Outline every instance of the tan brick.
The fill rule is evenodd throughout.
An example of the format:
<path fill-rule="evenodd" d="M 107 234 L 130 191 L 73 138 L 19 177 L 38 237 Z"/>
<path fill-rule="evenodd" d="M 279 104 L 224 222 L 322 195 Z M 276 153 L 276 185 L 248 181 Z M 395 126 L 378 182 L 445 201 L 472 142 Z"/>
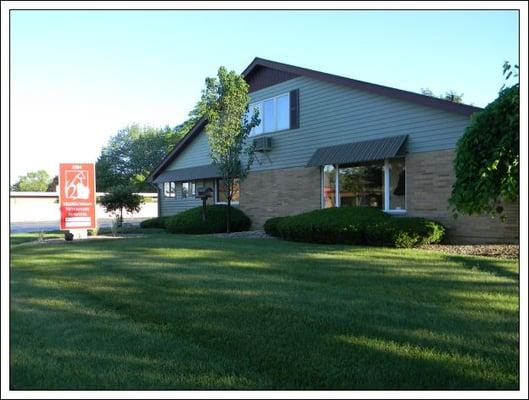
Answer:
<path fill-rule="evenodd" d="M 433 152 L 409 154 L 406 158 L 406 170 L 407 210 L 409 216 L 418 216 L 435 219 L 447 226 L 448 239 L 453 242 L 468 243 L 493 243 L 504 242 L 513 243 L 518 242 L 519 234 L 519 204 L 505 204 L 506 214 L 506 222 L 486 216 L 460 216 L 455 220 L 448 207 L 448 201 L 455 178 L 453 163 L 455 155 L 455 150 L 446 150 Z"/>
<path fill-rule="evenodd" d="M 313 167 L 309 168 L 299 167 L 251 172 L 241 185 L 240 203 L 239 207 L 252 219 L 252 229 L 260 229 L 267 219 L 278 216 L 286 216 L 300 213 L 320 208 L 320 169 Z"/>

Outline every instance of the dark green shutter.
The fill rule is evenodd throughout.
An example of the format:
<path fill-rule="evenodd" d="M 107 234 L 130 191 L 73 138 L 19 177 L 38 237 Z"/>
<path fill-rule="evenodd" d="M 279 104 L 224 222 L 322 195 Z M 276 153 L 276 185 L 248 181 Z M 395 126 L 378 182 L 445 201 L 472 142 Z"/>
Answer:
<path fill-rule="evenodd" d="M 295 89 L 295 90 L 290 91 L 290 129 L 295 129 L 299 128 L 299 89 Z"/>

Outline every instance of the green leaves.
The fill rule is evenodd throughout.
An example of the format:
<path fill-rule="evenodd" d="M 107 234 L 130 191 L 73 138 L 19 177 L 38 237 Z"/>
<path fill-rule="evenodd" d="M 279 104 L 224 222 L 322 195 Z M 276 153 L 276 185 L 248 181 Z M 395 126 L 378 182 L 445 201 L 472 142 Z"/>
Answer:
<path fill-rule="evenodd" d="M 11 191 L 25 191 L 46 192 L 48 188 L 52 183 L 52 179 L 48 173 L 44 170 L 37 170 L 39 171 L 29 172 L 25 175 L 20 177 L 19 181 L 11 186 Z"/>
<path fill-rule="evenodd" d="M 500 205 L 506 201 L 512 202 L 518 200 L 519 192 L 519 87 L 517 83 L 513 87 L 501 89 L 498 98 L 491 103 L 481 112 L 473 116 L 471 123 L 466 129 L 464 134 L 458 142 L 455 166 L 456 181 L 452 188 L 452 193 L 449 202 L 454 213 L 502 215 L 504 208 Z M 504 67 L 504 72 L 509 71 L 510 67 Z"/>
<path fill-rule="evenodd" d="M 131 213 L 139 211 L 144 201 L 143 197 L 133 193 L 131 188 L 123 185 L 119 185 L 113 188 L 112 188 L 110 192 L 99 199 L 100 204 L 105 208 L 107 212 L 118 212 L 122 215 L 122 210 L 124 209 Z"/>
<path fill-rule="evenodd" d="M 96 163 L 96 182 L 98 191 L 107 191 L 117 185 L 128 185 L 133 187 L 135 191 L 154 191 L 153 187 L 145 181 L 147 177 L 176 143 L 181 136 L 181 132 L 176 129 L 187 129 L 189 124 L 184 124 L 174 129 L 167 127 L 159 129 L 135 124 L 125 127 L 112 137 L 103 149 Z"/>
<path fill-rule="evenodd" d="M 224 67 L 219 67 L 217 77 L 205 78 L 206 87 L 202 92 L 201 100 L 198 107 L 200 111 L 206 118 L 208 122 L 206 126 L 212 162 L 217 166 L 222 176 L 225 187 L 226 196 L 230 202 L 233 194 L 233 187 L 235 179 L 244 180 L 254 160 L 254 147 L 246 142 L 253 127 L 260 123 L 257 111 L 252 114 L 251 118 L 247 117 L 248 107 L 250 99 L 248 92 L 248 85 L 242 76 L 233 71 L 229 71 Z"/>

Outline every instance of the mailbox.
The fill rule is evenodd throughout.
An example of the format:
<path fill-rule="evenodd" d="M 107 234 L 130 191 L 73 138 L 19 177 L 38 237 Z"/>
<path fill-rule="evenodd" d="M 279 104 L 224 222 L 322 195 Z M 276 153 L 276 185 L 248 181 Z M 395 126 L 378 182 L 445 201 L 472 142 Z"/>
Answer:
<path fill-rule="evenodd" d="M 213 193 L 213 189 L 210 187 L 199 187 L 196 189 L 196 193 L 195 198 L 206 200 L 211 197 L 212 197 Z"/>

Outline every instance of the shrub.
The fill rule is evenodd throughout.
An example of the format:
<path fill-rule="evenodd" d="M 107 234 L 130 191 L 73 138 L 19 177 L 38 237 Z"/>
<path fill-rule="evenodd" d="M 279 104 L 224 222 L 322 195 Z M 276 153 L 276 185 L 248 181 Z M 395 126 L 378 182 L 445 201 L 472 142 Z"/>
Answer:
<path fill-rule="evenodd" d="M 294 241 L 337 244 L 353 244 L 358 245 L 367 244 L 380 246 L 413 247 L 420 245 L 440 242 L 444 236 L 445 230 L 442 225 L 434 221 L 422 218 L 394 217 L 384 213 L 378 209 L 363 207 L 343 207 L 312 211 L 294 216 L 270 219 L 265 224 L 265 231 L 271 235 Z"/>
<path fill-rule="evenodd" d="M 419 246 L 425 244 L 437 243 L 441 241 L 445 233 L 445 228 L 439 223 L 435 221 L 423 218 L 401 217 L 393 217 L 385 221 L 381 221 L 367 225 L 365 234 L 367 243 L 373 245 L 402 247 L 406 248 Z"/>
<path fill-rule="evenodd" d="M 264 225 L 264 229 L 267 234 L 277 237 L 280 236 L 278 229 L 278 225 L 280 221 L 284 220 L 286 217 L 275 217 L 267 220 Z"/>
<path fill-rule="evenodd" d="M 166 225 L 167 230 L 172 233 L 200 234 L 215 233 L 221 233 L 226 232 L 226 221 L 227 205 L 208 205 L 206 213 L 206 221 L 202 221 L 202 206 L 196 207 L 167 218 Z M 250 219 L 238 208 L 231 207 L 231 232 L 244 231 L 249 229 L 251 225 Z"/>
<path fill-rule="evenodd" d="M 377 209 L 364 207 L 344 207 L 342 208 L 332 208 L 320 210 L 316 210 L 294 216 L 283 218 L 277 222 L 277 229 L 279 236 L 287 240 L 307 242 L 326 243 L 365 244 L 364 235 L 365 225 L 372 221 L 384 220 L 390 217 Z"/>
<path fill-rule="evenodd" d="M 146 229 L 157 228 L 162 229 L 166 229 L 166 225 L 167 221 L 171 218 L 168 216 L 164 216 L 166 217 L 158 217 L 145 220 L 141 222 L 140 223 L 140 227 Z"/>

